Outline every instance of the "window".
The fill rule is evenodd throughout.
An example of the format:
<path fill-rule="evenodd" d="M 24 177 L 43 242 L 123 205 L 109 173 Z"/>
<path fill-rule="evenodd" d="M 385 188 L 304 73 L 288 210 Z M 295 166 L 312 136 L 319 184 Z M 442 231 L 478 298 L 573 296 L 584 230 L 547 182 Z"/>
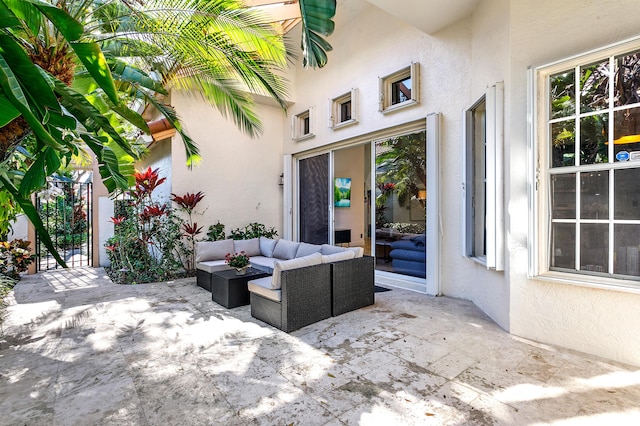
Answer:
<path fill-rule="evenodd" d="M 419 63 L 412 63 L 410 66 L 387 76 L 380 78 L 380 101 L 379 110 L 384 113 L 393 111 L 398 109 L 417 104 L 419 101 Z"/>
<path fill-rule="evenodd" d="M 484 96 L 465 111 L 464 121 L 465 147 L 463 166 L 463 188 L 465 228 L 463 250 L 466 257 L 472 258 L 484 264 L 490 269 L 504 270 L 503 175 L 503 84 L 499 83 L 489 89 Z"/>
<path fill-rule="evenodd" d="M 293 116 L 292 129 L 292 139 L 297 141 L 301 141 L 315 136 L 313 133 L 313 108 L 310 109 L 298 114 Z"/>
<path fill-rule="evenodd" d="M 537 107 L 539 131 L 542 136 L 539 147 L 540 181 L 543 190 L 537 199 L 542 217 L 541 241 L 547 241 L 545 250 L 541 252 L 539 272 L 554 271 L 640 281 L 640 138 L 640 42 L 636 40 L 571 60 L 538 69 L 539 92 L 545 104 Z"/>
<path fill-rule="evenodd" d="M 354 89 L 349 92 L 331 100 L 330 103 L 330 113 L 329 115 L 330 119 L 329 126 L 334 129 L 353 124 L 357 122 L 357 89 Z"/>

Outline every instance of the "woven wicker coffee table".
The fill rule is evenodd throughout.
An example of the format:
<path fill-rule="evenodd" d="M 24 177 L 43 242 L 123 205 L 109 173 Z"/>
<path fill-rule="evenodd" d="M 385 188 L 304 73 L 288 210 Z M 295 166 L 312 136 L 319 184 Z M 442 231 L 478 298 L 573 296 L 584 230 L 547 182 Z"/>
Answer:
<path fill-rule="evenodd" d="M 250 303 L 250 298 L 247 286 L 248 281 L 258 278 L 269 276 L 267 272 L 252 268 L 248 268 L 246 274 L 242 275 L 238 275 L 235 269 L 214 272 L 212 275 L 211 288 L 212 300 L 217 303 L 227 308 L 234 308 L 240 306 L 246 305 Z"/>

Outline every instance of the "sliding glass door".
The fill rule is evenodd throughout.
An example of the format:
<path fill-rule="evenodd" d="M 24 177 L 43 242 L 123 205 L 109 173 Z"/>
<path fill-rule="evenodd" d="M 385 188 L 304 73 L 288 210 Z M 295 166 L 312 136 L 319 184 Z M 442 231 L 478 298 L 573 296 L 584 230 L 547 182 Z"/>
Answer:
<path fill-rule="evenodd" d="M 376 268 L 378 270 L 420 278 L 426 278 L 426 205 L 427 191 L 426 168 L 427 164 L 426 149 L 426 131 L 419 132 L 382 139 L 374 142 L 375 150 L 374 156 L 375 172 L 375 196 L 374 200 L 375 216 L 374 224 Z"/>
<path fill-rule="evenodd" d="M 329 243 L 329 153 L 299 160 L 298 164 L 299 184 L 299 241 L 315 244 L 322 244 Z"/>

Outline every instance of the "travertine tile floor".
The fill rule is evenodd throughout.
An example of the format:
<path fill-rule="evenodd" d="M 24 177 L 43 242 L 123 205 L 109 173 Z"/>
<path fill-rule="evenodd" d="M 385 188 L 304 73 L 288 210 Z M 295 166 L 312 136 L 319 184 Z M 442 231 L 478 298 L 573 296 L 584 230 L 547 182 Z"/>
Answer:
<path fill-rule="evenodd" d="M 397 289 L 377 294 L 375 306 L 326 320 L 288 335 L 251 318 L 248 306 L 229 310 L 212 302 L 209 293 L 196 286 L 193 279 L 166 283 L 128 286 L 112 285 L 102 269 L 85 268 L 26 276 L 15 288 L 13 304 L 9 309 L 0 346 L 0 424 L 15 425 L 192 425 L 396 425 L 585 424 L 604 425 L 640 424 L 640 369 L 565 350 L 525 341 L 505 333 L 470 302 L 445 297 L 435 298 Z"/>

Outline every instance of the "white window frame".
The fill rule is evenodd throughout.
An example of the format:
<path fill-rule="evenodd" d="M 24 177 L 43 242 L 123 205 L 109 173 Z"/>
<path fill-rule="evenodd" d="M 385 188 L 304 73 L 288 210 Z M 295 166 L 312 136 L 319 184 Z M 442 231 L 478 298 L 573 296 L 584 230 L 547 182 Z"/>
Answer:
<path fill-rule="evenodd" d="M 314 108 L 310 108 L 297 114 L 292 117 L 292 140 L 299 142 L 310 138 L 315 137 L 314 129 L 315 113 Z M 304 125 L 304 121 L 308 118 L 309 124 L 309 133 L 304 133 L 305 126 Z"/>
<path fill-rule="evenodd" d="M 528 98 L 527 113 L 529 124 L 528 140 L 529 164 L 528 182 L 529 190 L 529 234 L 528 245 L 529 259 L 528 278 L 540 278 L 549 281 L 588 287 L 640 293 L 640 281 L 608 276 L 597 276 L 577 271 L 567 272 L 550 269 L 551 202 L 550 179 L 551 174 L 549 140 L 549 105 L 548 98 L 549 86 L 548 77 L 573 67 L 590 64 L 614 56 L 635 51 L 640 49 L 640 36 L 548 64 L 528 69 Z M 585 165 L 572 167 L 576 171 L 582 171 L 590 167 Z M 612 140 L 614 125 L 609 125 L 609 140 Z M 613 236 L 610 231 L 610 251 Z"/>
<path fill-rule="evenodd" d="M 379 78 L 379 111 L 384 114 L 418 104 L 420 99 L 419 68 L 419 63 L 413 61 L 409 66 L 395 72 Z M 395 104 L 392 104 L 392 85 L 399 81 L 407 78 L 411 77 L 411 98 L 406 101 Z"/>
<path fill-rule="evenodd" d="M 354 124 L 358 122 L 358 102 L 357 89 L 355 88 L 350 91 L 330 100 L 329 105 L 329 127 L 335 130 L 344 127 Z M 350 100 L 351 104 L 351 119 L 341 121 L 341 106 Z"/>
<path fill-rule="evenodd" d="M 474 260 L 484 265 L 489 269 L 500 271 L 504 271 L 504 242 L 505 238 L 504 227 L 504 97 L 504 84 L 500 82 L 490 87 L 481 98 L 464 111 L 463 116 L 464 136 L 462 198 L 463 196 L 463 217 L 465 221 L 463 236 L 463 256 Z M 486 107 L 484 152 L 485 164 L 485 185 L 483 189 L 476 188 L 474 180 L 474 146 L 476 142 L 473 114 L 476 109 L 483 101 Z M 476 222 L 474 218 L 474 207 L 473 203 L 474 193 L 479 190 L 484 190 L 483 216 L 486 208 L 484 223 L 485 241 L 486 249 L 485 253 L 476 253 L 474 246 L 474 237 L 478 231 Z"/>

